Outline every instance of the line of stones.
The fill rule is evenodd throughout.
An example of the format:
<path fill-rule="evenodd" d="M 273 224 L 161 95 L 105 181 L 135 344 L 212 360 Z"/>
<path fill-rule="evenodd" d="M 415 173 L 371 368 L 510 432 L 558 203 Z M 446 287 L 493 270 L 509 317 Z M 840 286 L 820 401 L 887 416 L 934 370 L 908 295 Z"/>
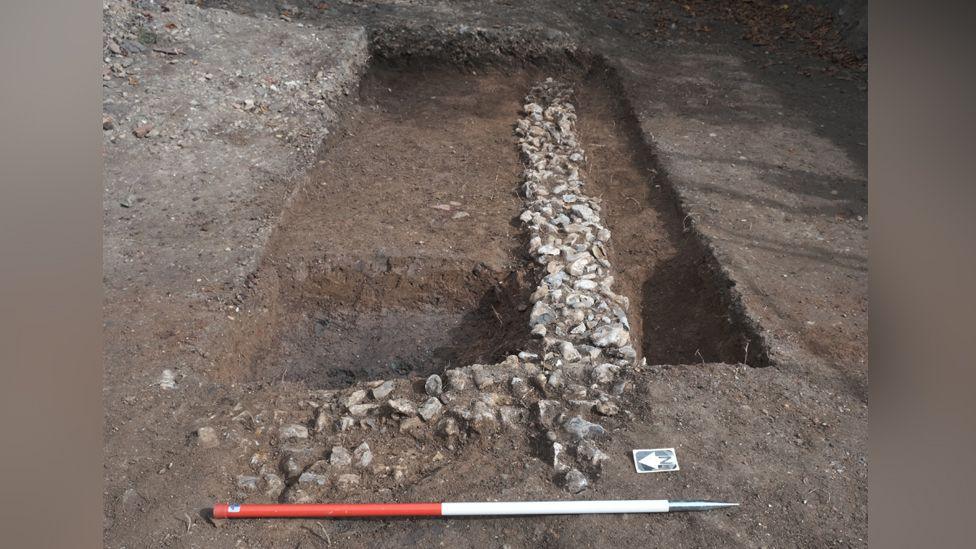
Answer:
<path fill-rule="evenodd" d="M 575 378 L 591 377 L 594 383 L 608 383 L 620 369 L 632 366 L 637 354 L 631 343 L 627 316 L 628 298 L 615 293 L 607 251 L 611 232 L 600 222 L 601 200 L 584 195 L 580 167 L 585 157 L 576 135 L 576 112 L 568 98 L 572 92 L 570 86 L 549 79 L 532 88 L 524 108 L 525 116 L 516 124 L 520 151 L 525 165 L 523 189 L 528 208 L 520 215 L 530 232 L 529 251 L 548 273 L 531 297 L 534 304 L 530 319 L 533 335 L 544 339 L 544 360 L 551 370 L 564 372 Z"/>

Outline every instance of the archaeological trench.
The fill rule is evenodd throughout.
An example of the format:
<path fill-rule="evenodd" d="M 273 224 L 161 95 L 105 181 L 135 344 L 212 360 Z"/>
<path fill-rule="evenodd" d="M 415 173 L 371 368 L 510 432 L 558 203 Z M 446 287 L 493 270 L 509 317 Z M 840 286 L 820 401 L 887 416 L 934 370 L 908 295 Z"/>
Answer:
<path fill-rule="evenodd" d="M 326 502 L 344 491 L 366 492 L 411 482 L 461 457 L 463 448 L 493 436 L 511 440 L 510 451 L 534 456 L 550 466 L 552 481 L 575 495 L 599 479 L 611 426 L 628 421 L 634 372 L 659 364 L 740 363 L 763 367 L 769 362 L 765 343 L 740 309 L 735 292 L 689 221 L 640 130 L 613 71 L 598 59 L 579 55 L 488 64 L 374 54 L 358 93 L 291 196 L 241 302 L 243 326 L 228 336 L 234 350 L 217 361 L 216 378 L 242 388 L 247 396 L 212 421 L 242 448 L 232 488 L 239 501 Z"/>

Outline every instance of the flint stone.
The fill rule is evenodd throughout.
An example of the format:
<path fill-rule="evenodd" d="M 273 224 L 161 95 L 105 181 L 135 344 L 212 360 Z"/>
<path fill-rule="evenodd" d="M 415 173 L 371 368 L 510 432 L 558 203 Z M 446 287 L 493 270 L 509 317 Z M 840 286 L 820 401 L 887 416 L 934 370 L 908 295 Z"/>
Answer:
<path fill-rule="evenodd" d="M 618 382 L 613 386 L 612 391 L 613 394 L 618 396 L 629 390 L 633 384 L 629 380 L 624 380 Z M 642 362 L 646 363 L 646 359 Z"/>
<path fill-rule="evenodd" d="M 606 251 L 603 246 L 599 244 L 595 244 L 590 250 L 591 254 L 596 258 L 598 262 L 604 266 L 609 268 L 610 266 Z"/>
<path fill-rule="evenodd" d="M 364 400 L 367 394 L 365 390 L 356 390 L 348 396 L 344 404 L 347 408 L 351 408 Z"/>
<path fill-rule="evenodd" d="M 309 436 L 308 428 L 303 425 L 297 424 L 290 424 L 282 426 L 279 430 L 279 438 L 283 440 L 300 439 L 307 439 Z"/>
<path fill-rule="evenodd" d="M 357 467 L 362 468 L 368 467 L 372 462 L 373 458 L 373 454 L 367 442 L 364 442 L 354 450 L 353 455 Z"/>
<path fill-rule="evenodd" d="M 281 471 L 285 474 L 287 478 L 293 478 L 302 472 L 302 467 L 298 460 L 293 455 L 287 455 L 282 460 L 280 466 Z"/>
<path fill-rule="evenodd" d="M 557 390 L 564 386 L 563 375 L 562 370 L 556 370 L 549 376 L 547 385 Z"/>
<path fill-rule="evenodd" d="M 591 340 L 593 344 L 599 347 L 606 347 L 611 346 L 621 347 L 626 345 L 629 341 L 629 334 L 619 322 L 614 324 L 602 325 L 593 330 L 591 334 Z"/>
<path fill-rule="evenodd" d="M 588 486 L 588 479 L 578 470 L 574 468 L 566 472 L 564 479 L 564 486 L 567 491 L 573 494 L 578 494 L 584 491 Z"/>
<path fill-rule="evenodd" d="M 591 441 L 583 440 L 577 448 L 577 459 L 583 465 L 597 472 L 601 471 L 604 463 L 610 460 L 609 455 L 602 451 Z"/>
<path fill-rule="evenodd" d="M 600 383 L 605 384 L 613 381 L 615 373 L 619 370 L 618 366 L 608 363 L 604 363 L 597 366 L 592 370 L 591 375 L 592 380 L 596 383 Z"/>
<path fill-rule="evenodd" d="M 574 293 L 567 296 L 566 301 L 567 305 L 576 309 L 591 309 L 595 303 L 595 301 L 593 297 L 580 293 Z"/>
<path fill-rule="evenodd" d="M 587 316 L 587 312 L 583 310 L 577 309 L 572 309 L 568 308 L 563 310 L 563 314 L 567 321 L 574 323 L 579 323 L 583 321 Z"/>
<path fill-rule="evenodd" d="M 592 208 L 587 205 L 583 204 L 574 204 L 571 208 L 572 212 L 584 220 L 589 221 L 595 220 L 596 216 Z"/>
<path fill-rule="evenodd" d="M 213 448 L 219 446 L 219 439 L 216 431 L 213 427 L 205 426 L 197 429 L 196 433 L 197 437 L 197 443 L 200 447 L 207 448 Z"/>
<path fill-rule="evenodd" d="M 268 459 L 267 453 L 262 452 L 258 452 L 253 454 L 249 462 L 252 468 L 257 471 L 261 470 Z"/>
<path fill-rule="evenodd" d="M 247 491 L 257 491 L 260 478 L 256 476 L 244 475 L 238 475 L 236 479 L 236 483 L 237 487 Z"/>
<path fill-rule="evenodd" d="M 395 389 L 395 383 L 391 380 L 387 380 L 380 385 L 372 389 L 372 394 L 374 399 L 381 400 L 385 398 Z"/>
<path fill-rule="evenodd" d="M 417 413 L 413 403 L 406 399 L 392 399 L 387 402 L 387 404 L 392 411 L 403 416 L 415 416 Z"/>
<path fill-rule="evenodd" d="M 281 477 L 275 474 L 269 473 L 264 475 L 264 480 L 267 487 L 265 493 L 267 496 L 276 498 L 280 496 L 285 487 L 285 484 Z"/>
<path fill-rule="evenodd" d="M 560 287 L 566 279 L 567 274 L 563 271 L 559 271 L 548 275 L 542 280 L 547 284 L 554 289 Z"/>
<path fill-rule="evenodd" d="M 559 402 L 555 400 L 539 400 L 536 404 L 537 419 L 542 426 L 548 428 L 554 424 L 556 418 L 560 412 L 561 406 Z"/>
<path fill-rule="evenodd" d="M 560 442 L 554 442 L 552 446 L 552 466 L 557 473 L 562 473 L 566 472 L 571 468 L 564 461 L 565 452 L 564 447 Z"/>
<path fill-rule="evenodd" d="M 563 425 L 564 430 L 574 437 L 577 440 L 582 440 L 605 437 L 608 433 L 603 427 L 598 424 L 590 422 L 577 415 L 566 421 Z"/>
<path fill-rule="evenodd" d="M 576 281 L 573 285 L 575 289 L 580 290 L 593 290 L 597 288 L 598 284 L 594 280 L 588 279 L 581 279 Z"/>
<path fill-rule="evenodd" d="M 283 448 L 283 457 L 290 457 L 296 460 L 302 468 L 313 463 L 320 458 L 323 451 L 322 448 L 302 446 L 298 447 L 291 446 Z"/>
<path fill-rule="evenodd" d="M 355 416 L 363 416 L 369 413 L 370 411 L 380 407 L 380 404 L 355 404 L 349 407 L 349 413 Z"/>
<path fill-rule="evenodd" d="M 561 354 L 566 361 L 573 362 L 579 361 L 581 358 L 580 354 L 572 343 L 567 341 L 563 341 L 560 346 Z"/>
<path fill-rule="evenodd" d="M 352 457 L 348 451 L 344 447 L 338 446 L 334 446 L 331 451 L 329 462 L 332 466 L 336 466 L 341 467 L 350 465 L 352 462 Z"/>
<path fill-rule="evenodd" d="M 470 423 L 472 428 L 476 431 L 483 434 L 492 432 L 497 428 L 498 424 L 494 410 L 487 404 L 479 400 L 474 403 L 472 407 L 472 411 Z"/>
<path fill-rule="evenodd" d="M 440 412 L 443 405 L 436 397 L 431 397 L 422 405 L 418 408 L 417 412 L 424 421 L 429 421 L 437 416 Z"/>
<path fill-rule="evenodd" d="M 530 324 L 531 326 L 548 324 L 555 320 L 557 316 L 554 310 L 542 301 L 537 301 L 533 307 L 532 311 L 530 314 Z"/>
<path fill-rule="evenodd" d="M 567 268 L 567 270 L 571 275 L 579 277 L 583 275 L 589 262 L 586 258 L 581 258 L 571 263 Z"/>
<path fill-rule="evenodd" d="M 619 406 L 611 401 L 601 401 L 593 406 L 593 410 L 597 413 L 604 416 L 613 416 L 619 413 Z"/>
<path fill-rule="evenodd" d="M 441 377 L 437 374 L 433 374 L 426 379 L 425 386 L 425 391 L 429 396 L 436 397 L 440 395 L 443 391 L 443 385 Z"/>
<path fill-rule="evenodd" d="M 637 357 L 637 353 L 632 345 L 629 344 L 624 346 L 617 349 L 617 354 L 621 357 L 630 360 L 635 360 Z"/>
<path fill-rule="evenodd" d="M 325 486 L 328 482 L 328 476 L 324 474 L 309 472 L 303 472 L 298 479 L 298 483 L 301 485 L 312 485 Z"/>
<path fill-rule="evenodd" d="M 522 379 L 518 377 L 513 377 L 510 383 L 513 396 L 519 399 L 525 398 L 529 392 L 529 388 L 526 382 Z"/>

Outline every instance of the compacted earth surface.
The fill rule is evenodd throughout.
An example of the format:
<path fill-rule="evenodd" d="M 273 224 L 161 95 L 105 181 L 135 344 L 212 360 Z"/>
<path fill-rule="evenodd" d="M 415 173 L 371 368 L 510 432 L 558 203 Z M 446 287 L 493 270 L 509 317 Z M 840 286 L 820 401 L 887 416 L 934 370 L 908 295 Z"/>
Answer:
<path fill-rule="evenodd" d="M 515 3 L 214 1 L 194 4 L 111 0 L 104 4 L 105 260 L 105 544 L 110 547 L 529 546 L 866 546 L 867 540 L 867 305 L 866 62 L 850 4 L 566 2 Z M 217 502 L 327 502 L 630 499 L 736 500 L 738 509 L 686 514 L 474 519 L 212 520 L 208 507 Z M 637 474 L 632 449 L 675 447 L 680 471 Z"/>

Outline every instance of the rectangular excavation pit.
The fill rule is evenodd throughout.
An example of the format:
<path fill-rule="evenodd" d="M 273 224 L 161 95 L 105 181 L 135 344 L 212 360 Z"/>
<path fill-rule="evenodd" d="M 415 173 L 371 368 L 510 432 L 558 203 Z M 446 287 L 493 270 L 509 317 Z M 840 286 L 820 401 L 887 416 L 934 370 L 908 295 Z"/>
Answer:
<path fill-rule="evenodd" d="M 535 81 L 553 75 L 575 80 L 579 132 L 587 158 L 585 175 L 589 195 L 603 198 L 605 218 L 613 234 L 611 255 L 617 291 L 629 297 L 632 341 L 649 363 L 744 362 L 761 366 L 761 349 L 732 308 L 713 259 L 694 234 L 683 229 L 680 209 L 666 181 L 661 179 L 612 72 L 600 66 L 568 73 L 537 68 L 461 70 L 457 68 L 410 63 L 403 65 L 374 65 L 363 79 L 359 104 L 348 111 L 343 125 L 329 140 L 277 228 L 258 276 L 279 281 L 267 297 L 270 320 L 246 351 L 242 375 L 249 380 L 302 382 L 315 387 L 344 387 L 361 380 L 436 373 L 453 366 L 501 361 L 507 354 L 532 349 L 528 323 L 529 297 L 540 276 L 527 253 L 526 233 L 518 219 L 524 205 L 516 192 L 523 168 L 517 155 L 513 131 L 525 94 Z"/>

